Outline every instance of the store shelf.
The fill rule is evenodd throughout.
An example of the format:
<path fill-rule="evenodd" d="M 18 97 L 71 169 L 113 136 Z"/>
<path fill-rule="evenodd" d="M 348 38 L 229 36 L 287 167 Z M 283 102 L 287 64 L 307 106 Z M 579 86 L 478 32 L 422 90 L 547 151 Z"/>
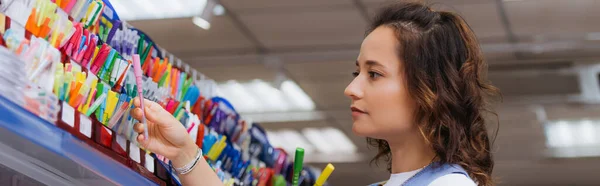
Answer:
<path fill-rule="evenodd" d="M 4 97 L 0 95 L 0 150 L 0 176 L 0 186 L 12 183 L 19 177 L 25 178 L 29 181 L 36 181 L 48 185 L 156 185 L 156 184 L 123 165 L 113 160 L 109 157 L 94 149 L 65 131 L 31 113 Z M 18 172 L 17 177 L 7 178 L 6 174 Z"/>

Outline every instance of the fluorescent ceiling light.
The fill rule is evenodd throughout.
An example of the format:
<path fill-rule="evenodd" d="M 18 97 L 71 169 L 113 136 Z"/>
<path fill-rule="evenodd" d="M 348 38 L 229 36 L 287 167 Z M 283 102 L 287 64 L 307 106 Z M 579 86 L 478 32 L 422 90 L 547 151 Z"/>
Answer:
<path fill-rule="evenodd" d="M 305 152 L 308 148 L 310 152 L 315 152 L 315 154 L 356 154 L 357 148 L 343 132 L 336 128 L 330 127 L 325 128 L 308 128 L 302 129 L 301 133 L 291 129 L 287 129 L 276 131 L 267 131 L 267 136 L 272 146 L 285 149 L 288 153 L 292 152 L 293 153 L 297 147 L 305 148 Z"/>
<path fill-rule="evenodd" d="M 268 131 L 267 136 L 272 146 L 281 148 L 285 150 L 289 154 L 294 154 L 296 147 L 300 147 L 304 149 L 306 154 L 310 154 L 314 152 L 314 148 L 312 144 L 307 141 L 306 138 L 296 131 L 291 129 L 286 129 L 275 132 Z M 271 143 L 274 141 L 278 141 L 279 142 Z"/>
<path fill-rule="evenodd" d="M 221 5 L 219 4 L 215 6 L 213 10 L 213 14 L 217 16 L 221 16 L 225 14 L 225 8 Z"/>
<path fill-rule="evenodd" d="M 211 25 L 208 21 L 200 17 L 193 17 L 193 19 L 192 20 L 195 25 L 206 30 L 210 29 Z"/>
<path fill-rule="evenodd" d="M 264 106 L 266 111 L 271 112 L 275 112 L 279 111 L 280 112 L 289 110 L 288 102 L 286 101 L 284 96 L 280 90 L 275 88 L 267 83 L 261 80 L 254 80 L 249 83 L 244 84 L 245 88 L 246 86 L 247 93 L 252 95 L 259 99 Z"/>
<path fill-rule="evenodd" d="M 281 88 L 283 92 L 287 97 L 291 103 L 292 104 L 298 108 L 302 110 L 313 110 L 315 109 L 315 105 L 313 101 L 311 99 L 296 83 L 290 80 L 287 80 L 282 83 Z"/>
<path fill-rule="evenodd" d="M 302 132 L 311 143 L 316 147 L 319 152 L 326 154 L 330 154 L 336 151 L 335 144 L 331 143 L 327 140 L 327 136 L 323 136 L 323 135 L 319 129 L 311 128 L 307 128 L 302 130 Z"/>
<path fill-rule="evenodd" d="M 594 146 L 598 146 L 600 149 L 600 138 L 596 135 L 600 130 L 600 121 L 594 120 L 573 120 L 569 121 L 558 121 L 548 122 L 544 127 L 547 140 L 547 146 L 552 148 L 573 147 Z"/>
<path fill-rule="evenodd" d="M 209 6 L 217 3 L 212 0 L 171 0 L 167 1 L 161 0 L 112 0 L 110 1 L 118 15 L 123 20 L 136 20 L 153 19 L 176 18 L 201 16 L 205 10 L 211 13 L 220 13 L 216 15 L 221 15 L 225 13 L 224 7 L 220 6 Z"/>
<path fill-rule="evenodd" d="M 550 155 L 556 157 L 579 157 L 600 156 L 600 138 L 596 135 L 600 133 L 600 120 L 593 120 L 583 119 L 581 120 L 564 120 L 547 122 L 544 127 L 546 138 L 546 145 L 549 149 L 551 153 Z"/>
<path fill-rule="evenodd" d="M 320 163 L 331 163 L 335 162 L 339 163 L 348 162 L 359 162 L 365 160 L 366 156 L 363 154 L 357 152 L 357 148 L 343 132 L 338 129 L 330 127 L 324 128 L 305 128 L 299 133 L 298 131 L 290 129 L 286 129 L 275 131 L 266 130 L 269 141 L 273 147 L 284 149 L 288 154 L 293 156 L 296 148 L 300 147 L 305 149 L 305 162 Z"/>
<path fill-rule="evenodd" d="M 258 111 L 262 111 L 262 107 L 260 102 L 255 97 L 248 94 L 245 88 L 239 83 L 235 81 L 229 81 L 225 83 L 218 85 L 217 95 L 228 99 L 231 104 L 235 107 L 236 111 L 241 112 L 247 112 L 255 110 Z"/>
<path fill-rule="evenodd" d="M 298 86 L 292 81 L 287 81 L 283 83 L 281 88 L 279 89 L 264 81 L 258 79 L 245 83 L 239 83 L 235 81 L 229 81 L 223 84 L 219 84 L 219 95 L 229 100 L 239 113 L 273 113 L 305 111 L 311 111 L 315 109 L 315 104 L 307 94 Z"/>

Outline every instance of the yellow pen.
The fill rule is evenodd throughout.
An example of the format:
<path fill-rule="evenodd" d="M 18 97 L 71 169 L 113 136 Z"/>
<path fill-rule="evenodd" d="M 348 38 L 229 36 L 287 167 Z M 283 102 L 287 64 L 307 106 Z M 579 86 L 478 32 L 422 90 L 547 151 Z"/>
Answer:
<path fill-rule="evenodd" d="M 178 115 L 176 117 L 177 120 L 181 120 L 181 119 L 184 115 L 184 111 L 180 111 Z"/>
<path fill-rule="evenodd" d="M 59 31 L 58 27 L 57 29 L 54 29 L 53 33 L 52 31 L 52 35 L 51 46 L 56 46 L 56 44 L 59 32 Z M 60 23 L 60 19 L 58 23 L 59 25 Z"/>
<path fill-rule="evenodd" d="M 91 67 L 92 62 L 94 62 L 94 60 L 99 52 L 100 47 L 96 46 L 94 52 L 93 56 L 91 58 L 90 56 L 90 61 L 88 63 L 88 70 L 90 66 Z"/>
<path fill-rule="evenodd" d="M 62 26 L 63 19 L 59 19 L 58 17 L 58 14 L 54 14 L 55 19 L 58 19 L 58 20 L 55 25 L 54 30 L 52 33 L 52 37 L 51 44 L 53 46 L 58 46 L 56 45 L 59 35 L 59 31 Z"/>
<path fill-rule="evenodd" d="M 64 84 L 63 80 L 64 68 L 62 63 L 56 63 L 55 79 L 53 89 L 54 94 L 58 95 L 56 96 L 60 95 L 60 85 Z"/>
<path fill-rule="evenodd" d="M 111 118 L 116 106 L 118 99 L 116 92 L 110 91 L 109 89 L 106 105 L 106 109 L 104 115 L 103 122 L 105 125 L 108 121 L 110 117 Z"/>
<path fill-rule="evenodd" d="M 37 21 L 36 26 L 39 27 L 41 26 L 42 22 L 42 20 L 46 12 L 45 9 L 47 3 L 44 3 L 47 1 L 39 0 L 37 1 L 38 5 L 37 8 L 38 8 L 37 12 L 38 12 L 37 16 Z"/>
<path fill-rule="evenodd" d="M 72 36 L 74 33 L 75 29 L 73 29 L 73 23 L 71 21 L 67 20 L 66 24 L 64 26 L 64 30 L 63 34 L 64 34 L 60 42 L 60 43 L 59 47 L 63 47 Z"/>
<path fill-rule="evenodd" d="M 316 181 L 314 185 L 315 186 L 321 186 L 323 185 L 334 170 L 335 169 L 334 167 L 330 162 L 324 169 L 323 171 Z"/>
<path fill-rule="evenodd" d="M 73 79 L 73 74 L 71 70 L 71 65 L 72 64 L 68 63 L 66 64 L 65 65 L 65 78 L 64 85 L 65 91 L 64 89 L 63 99 L 61 100 L 66 101 L 67 97 L 68 99 L 68 94 L 70 91 L 71 86 L 71 82 Z"/>
<path fill-rule="evenodd" d="M 171 75 L 169 75 L 167 75 L 166 80 L 164 83 L 164 87 L 169 87 L 171 76 Z M 169 72 L 169 74 L 170 74 L 171 70 L 172 70 L 172 64 L 170 63 L 168 63 L 167 67 L 167 71 L 165 72 Z M 149 47 L 151 47 L 150 45 Z"/>
<path fill-rule="evenodd" d="M 93 13 L 93 11 L 95 8 L 94 4 L 95 5 L 97 6 L 96 1 L 92 1 L 88 7 L 88 8 L 81 22 L 83 23 L 87 22 L 88 19 L 91 19 L 89 18 L 91 13 Z"/>
<path fill-rule="evenodd" d="M 226 146 L 226 142 L 225 142 L 227 138 L 226 136 L 222 136 L 221 140 L 211 148 L 208 155 L 210 160 L 216 161 L 216 160 L 220 154 L 224 149 Z"/>
<path fill-rule="evenodd" d="M 54 13 L 57 7 L 55 4 L 51 4 L 50 9 L 49 15 L 50 13 L 51 15 L 49 16 L 50 20 L 48 26 L 49 27 L 52 29 L 52 25 L 54 25 L 54 24 L 58 18 L 58 14 L 56 13 Z M 58 27 L 57 25 L 56 27 Z M 56 29 L 55 27 L 54 29 Z"/>
<path fill-rule="evenodd" d="M 91 82 L 95 81 L 95 76 L 91 75 L 89 75 L 86 80 L 81 89 L 79 90 L 78 97 L 75 103 L 77 106 L 78 111 L 81 111 L 83 106 L 86 102 L 87 98 L 91 95 L 89 94 L 91 89 L 90 85 L 94 85 L 95 88 L 95 85 Z"/>
<path fill-rule="evenodd" d="M 79 110 L 83 113 L 86 113 L 88 108 L 91 103 L 92 98 L 96 95 L 95 94 L 97 84 L 97 80 L 96 76 L 92 75 L 91 75 L 87 77 L 92 79 L 90 85 L 91 83 L 89 94 L 88 92 L 87 100 L 84 104 L 80 105 L 80 106 Z M 88 84 L 87 82 L 86 84 Z"/>

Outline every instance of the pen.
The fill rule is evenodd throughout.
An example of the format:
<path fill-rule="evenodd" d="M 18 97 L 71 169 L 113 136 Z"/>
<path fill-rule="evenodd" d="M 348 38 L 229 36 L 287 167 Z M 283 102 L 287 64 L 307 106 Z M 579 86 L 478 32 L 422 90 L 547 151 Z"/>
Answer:
<path fill-rule="evenodd" d="M 304 148 L 297 148 L 296 150 L 294 162 L 293 177 L 292 186 L 298 186 L 298 180 L 301 172 L 303 168 Z"/>
<path fill-rule="evenodd" d="M 86 114 L 86 116 L 90 116 L 105 100 L 107 95 L 108 94 L 104 93 L 99 97 L 98 96 L 98 100 L 97 98 L 87 111 Z"/>
<path fill-rule="evenodd" d="M 315 186 L 322 186 L 328 178 L 332 172 L 333 172 L 335 168 L 334 167 L 330 162 L 324 169 L 321 174 L 316 181 L 314 185 Z"/>
<path fill-rule="evenodd" d="M 128 104 L 130 103 L 126 102 L 119 107 L 119 108 L 111 118 L 108 123 L 108 127 L 112 129 L 116 125 L 118 120 L 120 120 L 120 119 L 123 115 L 127 109 L 127 107 L 130 105 Z"/>
<path fill-rule="evenodd" d="M 147 140 L 149 138 L 148 133 L 148 127 L 146 123 L 145 112 L 145 110 L 143 97 L 142 78 L 142 74 L 139 55 L 135 54 L 131 57 L 133 57 L 134 73 L 137 86 L 137 90 L 140 101 L 140 104 L 142 112 L 142 122 L 144 126 L 144 135 Z"/>

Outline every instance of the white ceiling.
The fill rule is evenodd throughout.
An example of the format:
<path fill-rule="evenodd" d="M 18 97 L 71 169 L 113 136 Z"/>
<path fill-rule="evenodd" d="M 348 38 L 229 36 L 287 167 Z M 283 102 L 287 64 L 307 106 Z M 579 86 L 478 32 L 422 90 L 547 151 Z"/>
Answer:
<path fill-rule="evenodd" d="M 435 6 L 439 9 L 458 11 L 466 19 L 478 36 L 490 66 L 489 79 L 503 91 L 504 103 L 496 105 L 500 121 L 500 126 L 494 150 L 496 163 L 494 173 L 502 185 L 597 185 L 600 178 L 592 174 L 600 171 L 600 158 L 576 159 L 553 159 L 545 157 L 545 143 L 542 127 L 530 105 L 545 105 L 549 119 L 599 117 L 600 106 L 569 104 L 563 100 L 569 95 L 580 91 L 575 74 L 557 73 L 562 69 L 578 64 L 598 61 L 600 48 L 598 41 L 585 41 L 586 33 L 600 32 L 600 12 L 600 0 L 533 0 L 511 1 L 483 0 L 439 0 Z M 211 29 L 207 31 L 193 25 L 190 18 L 144 21 L 137 21 L 130 23 L 148 33 L 157 43 L 201 72 L 218 81 L 234 80 L 245 81 L 256 79 L 273 80 L 279 69 L 298 83 L 315 102 L 319 111 L 327 113 L 327 118 L 321 121 L 274 123 L 263 124 L 267 129 L 296 128 L 307 126 L 333 126 L 341 129 L 357 144 L 360 152 L 372 155 L 373 151 L 367 149 L 363 139 L 352 134 L 351 128 L 352 124 L 348 109 L 349 101 L 343 94 L 344 87 L 350 82 L 355 60 L 367 23 L 367 19 L 385 0 L 220 0 L 227 10 L 225 15 L 213 19 Z M 380 168 L 368 166 L 368 160 L 356 163 L 336 164 L 336 169 L 331 178 L 332 185 L 363 185 L 385 179 L 389 176 Z M 265 65 L 267 61 L 280 61 L 282 68 Z M 498 7 L 503 2 L 505 13 Z M 508 24 L 503 22 L 502 16 L 506 16 Z M 490 124 L 490 129 L 495 129 L 496 125 Z"/>

